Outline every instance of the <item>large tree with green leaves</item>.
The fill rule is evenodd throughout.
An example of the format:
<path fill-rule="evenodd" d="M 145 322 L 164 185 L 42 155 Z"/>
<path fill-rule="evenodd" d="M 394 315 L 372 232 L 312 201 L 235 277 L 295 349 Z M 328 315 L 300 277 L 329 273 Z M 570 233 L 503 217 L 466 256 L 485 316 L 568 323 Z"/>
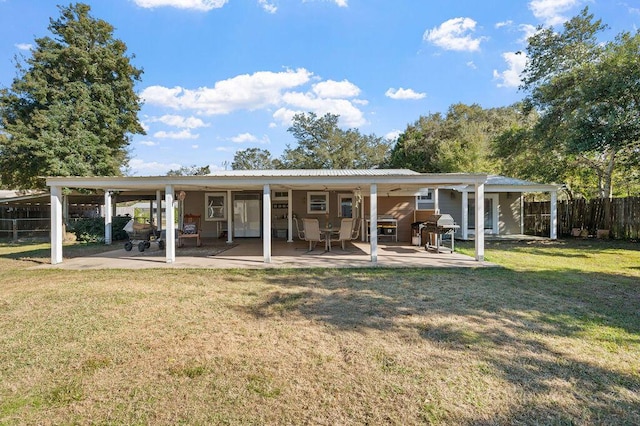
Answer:
<path fill-rule="evenodd" d="M 389 142 L 383 138 L 375 135 L 363 135 L 355 128 L 344 130 L 338 126 L 339 115 L 328 113 L 319 118 L 314 112 L 306 114 L 296 114 L 288 131 L 296 138 L 298 145 L 294 148 L 287 146 L 281 158 L 280 167 L 290 169 L 366 169 L 384 164 L 389 148 Z"/>
<path fill-rule="evenodd" d="M 486 109 L 477 104 L 469 105 L 460 103 L 451 105 L 446 115 L 435 113 L 420 117 L 415 123 L 409 125 L 399 137 L 393 149 L 387 167 L 408 168 L 421 172 L 496 172 L 500 166 L 491 155 L 493 141 L 506 130 L 510 129 L 523 119 L 516 106 Z"/>
<path fill-rule="evenodd" d="M 272 159 L 271 153 L 267 150 L 253 147 L 238 151 L 234 154 L 234 158 L 231 166 L 233 170 L 246 170 L 269 169 L 275 168 L 278 163 L 276 160 Z"/>
<path fill-rule="evenodd" d="M 29 58 L 17 61 L 18 74 L 10 88 L 4 88 L 0 93 L 0 131 L 5 134 L 0 139 L 0 180 L 6 185 L 21 188 L 37 188 L 43 186 L 42 176 L 72 176 L 119 175 L 128 160 L 128 147 L 131 135 L 144 132 L 137 118 L 140 103 L 133 86 L 140 78 L 142 71 L 132 65 L 125 43 L 113 37 L 114 28 L 107 22 L 91 17 L 89 5 L 79 3 L 65 7 L 60 6 L 60 18 L 50 20 L 49 30 L 53 36 L 38 38 Z"/>
<path fill-rule="evenodd" d="M 528 62 L 523 74 L 523 88 L 529 92 L 526 102 L 540 113 L 540 119 L 534 129 L 533 138 L 543 144 L 540 155 L 545 156 L 557 151 L 595 173 L 599 197 L 610 197 L 613 193 L 613 183 L 620 164 L 634 164 L 637 168 L 640 133 L 640 34 L 621 33 L 615 40 L 604 43 L 597 36 L 608 27 L 598 20 L 585 8 L 580 14 L 564 24 L 562 32 L 557 32 L 552 28 L 542 28 L 530 38 L 527 50 Z"/>

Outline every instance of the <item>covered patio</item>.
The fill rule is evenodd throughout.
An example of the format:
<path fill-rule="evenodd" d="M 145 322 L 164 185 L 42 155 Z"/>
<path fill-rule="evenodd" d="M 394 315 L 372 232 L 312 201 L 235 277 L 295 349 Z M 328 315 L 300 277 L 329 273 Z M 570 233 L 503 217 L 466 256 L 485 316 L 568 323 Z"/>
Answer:
<path fill-rule="evenodd" d="M 182 200 L 179 196 L 186 192 L 208 196 L 213 193 L 224 203 L 214 206 L 201 202 L 198 207 L 205 211 L 216 209 L 215 226 L 223 225 L 228 230 L 234 230 L 234 212 L 231 200 L 237 194 L 259 194 L 260 205 L 259 222 L 261 228 L 259 245 L 241 244 L 237 246 L 252 247 L 252 255 L 234 256 L 244 262 L 258 262 L 266 264 L 300 264 L 306 268 L 312 255 L 305 255 L 299 250 L 294 250 L 295 256 L 289 256 L 279 251 L 280 243 L 273 236 L 274 206 L 272 199 L 276 193 L 283 201 L 287 235 L 286 244 L 293 246 L 294 227 L 293 194 L 342 193 L 352 194 L 359 205 L 354 205 L 353 215 L 361 219 L 360 257 L 366 257 L 367 266 L 378 266 L 381 254 L 392 255 L 393 245 L 381 247 L 378 232 L 367 232 L 378 229 L 379 211 L 379 198 L 409 197 L 426 188 L 440 188 L 463 185 L 473 188 L 476 200 L 475 217 L 479 224 L 484 216 L 484 186 L 487 179 L 487 174 L 446 173 L 442 174 L 422 174 L 408 170 L 373 169 L 369 170 L 245 170 L 219 172 L 205 176 L 96 177 L 48 177 L 47 184 L 51 189 L 51 265 L 63 263 L 63 221 L 64 193 L 66 188 L 98 191 L 104 194 L 104 211 L 112 211 L 114 197 L 147 197 L 155 195 L 158 207 L 163 203 L 174 208 L 157 209 L 157 224 L 165 223 L 166 249 L 158 254 L 157 259 L 142 257 L 138 259 L 157 265 L 159 261 L 167 264 L 182 263 L 177 256 L 176 238 L 180 222 L 176 217 L 176 208 Z M 475 239 L 474 261 L 484 261 L 484 236 L 480 233 Z M 111 215 L 105 213 L 105 243 L 112 244 Z M 226 232 L 226 244 L 233 245 L 237 242 L 233 232 Z M 334 262 L 348 263 L 337 256 L 331 256 Z M 446 258 L 441 252 L 436 259 L 442 261 Z M 407 245 L 410 252 L 420 250 Z"/>
<path fill-rule="evenodd" d="M 165 253 L 154 245 L 148 250 L 141 252 L 135 250 L 128 252 L 121 247 L 102 253 L 89 256 L 66 259 L 63 263 L 55 265 L 41 265 L 36 268 L 48 268 L 53 267 L 72 270 L 111 269 L 187 268 L 218 269 L 259 269 L 282 268 L 360 268 L 381 267 L 388 268 L 479 267 L 494 266 L 486 262 L 477 262 L 474 258 L 457 253 L 427 251 L 422 247 L 408 245 L 400 243 L 384 243 L 379 245 L 377 263 L 372 263 L 370 259 L 370 244 L 356 241 L 349 243 L 343 251 L 339 245 L 334 246 L 330 252 L 320 248 L 310 251 L 304 241 L 289 243 L 283 240 L 274 241 L 272 247 L 272 261 L 265 264 L 262 253 L 262 241 L 258 239 L 248 239 L 229 246 L 225 242 L 205 240 L 201 247 L 189 246 L 177 249 L 176 260 L 170 264 L 166 262 Z"/>

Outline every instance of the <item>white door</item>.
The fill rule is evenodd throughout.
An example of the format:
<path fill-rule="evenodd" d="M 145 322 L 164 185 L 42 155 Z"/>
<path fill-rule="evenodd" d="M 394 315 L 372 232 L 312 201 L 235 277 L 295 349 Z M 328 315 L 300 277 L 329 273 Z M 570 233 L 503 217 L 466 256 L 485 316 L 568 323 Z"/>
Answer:
<path fill-rule="evenodd" d="M 484 233 L 497 235 L 499 232 L 499 194 L 485 194 L 484 203 Z M 468 193 L 468 234 L 475 234 L 475 193 Z"/>
<path fill-rule="evenodd" d="M 261 237 L 261 203 L 259 194 L 234 194 L 234 199 L 233 203 L 234 209 L 234 219 L 233 223 L 234 237 Z"/>

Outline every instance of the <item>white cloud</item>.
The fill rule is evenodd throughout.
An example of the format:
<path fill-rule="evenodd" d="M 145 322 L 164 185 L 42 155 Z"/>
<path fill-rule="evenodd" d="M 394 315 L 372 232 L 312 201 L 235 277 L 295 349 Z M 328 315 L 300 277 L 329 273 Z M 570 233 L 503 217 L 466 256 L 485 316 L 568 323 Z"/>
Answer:
<path fill-rule="evenodd" d="M 470 68 L 473 69 L 477 69 L 477 67 L 473 61 L 469 61 L 465 64 Z"/>
<path fill-rule="evenodd" d="M 236 143 L 244 143 L 257 142 L 258 138 L 253 135 L 249 133 L 242 133 L 237 135 L 229 139 L 233 142 Z"/>
<path fill-rule="evenodd" d="M 526 55 L 522 53 L 510 52 L 506 52 L 501 55 L 509 67 L 501 73 L 494 69 L 493 73 L 494 79 L 499 81 L 497 85 L 499 87 L 518 87 L 521 83 L 520 76 L 526 65 Z"/>
<path fill-rule="evenodd" d="M 180 169 L 181 165 L 176 163 L 168 163 L 150 162 L 146 162 L 140 159 L 134 159 L 129 160 L 129 167 L 131 175 L 146 176 L 157 176 L 164 175 L 170 170 Z"/>
<path fill-rule="evenodd" d="M 316 83 L 305 91 L 304 86 L 317 79 L 312 73 L 304 69 L 279 72 L 259 72 L 249 75 L 241 75 L 215 83 L 213 88 L 204 87 L 192 90 L 179 87 L 169 88 L 158 86 L 152 86 L 142 90 L 141 97 L 146 103 L 179 110 L 192 109 L 205 115 L 226 114 L 242 110 L 251 111 L 279 107 L 272 117 L 281 124 L 290 124 L 293 114 L 301 112 L 313 112 L 319 115 L 330 113 L 340 115 L 340 124 L 351 127 L 357 127 L 366 123 L 363 112 L 357 106 L 368 104 L 366 100 L 351 98 L 360 94 L 360 89 L 348 80 L 338 81 L 329 80 Z"/>
<path fill-rule="evenodd" d="M 141 145 L 148 146 L 150 147 L 159 145 L 159 143 L 154 141 L 140 141 L 139 144 Z"/>
<path fill-rule="evenodd" d="M 198 139 L 200 134 L 192 134 L 188 128 L 179 132 L 172 132 L 160 131 L 156 132 L 153 136 L 157 138 L 170 139 Z"/>
<path fill-rule="evenodd" d="M 469 34 L 474 32 L 476 27 L 476 21 L 470 18 L 464 18 L 460 17 L 446 21 L 439 26 L 425 32 L 422 40 L 431 42 L 440 47 L 446 50 L 465 51 L 475 51 L 479 50 L 480 44 L 485 39 L 484 37 L 474 38 Z"/>
<path fill-rule="evenodd" d="M 523 39 L 519 41 L 524 43 L 528 43 L 528 39 L 532 36 L 536 34 L 537 30 L 537 27 L 533 25 L 527 24 L 523 24 L 519 25 L 518 29 L 524 33 Z"/>
<path fill-rule="evenodd" d="M 194 117 L 186 117 L 178 115 L 171 115 L 167 114 L 160 117 L 155 117 L 145 120 L 148 122 L 160 122 L 169 126 L 181 128 L 193 129 L 197 128 L 206 127 L 210 126 L 202 120 L 198 118 Z"/>
<path fill-rule="evenodd" d="M 305 112 L 313 112 L 321 116 L 327 113 L 336 114 L 340 116 L 340 123 L 345 126 L 350 127 L 358 127 L 366 123 L 363 112 L 359 109 L 355 107 L 353 103 L 346 99 L 324 98 L 319 98 L 311 93 L 290 92 L 283 94 L 283 101 L 289 106 L 285 108 L 281 108 L 274 113 L 274 118 L 280 120 L 283 125 L 289 124 L 294 114 Z"/>
<path fill-rule="evenodd" d="M 580 3 L 582 0 L 530 0 L 529 7 L 535 17 L 543 21 L 547 25 L 557 25 L 567 21 L 568 18 L 562 14 Z"/>
<path fill-rule="evenodd" d="M 141 96 L 148 104 L 158 105 L 178 109 L 194 109 L 207 115 L 226 114 L 240 109 L 255 110 L 279 104 L 284 90 L 296 87 L 306 83 L 310 80 L 313 74 L 302 68 L 295 71 L 289 70 L 282 72 L 257 72 L 251 75 L 246 74 L 216 82 L 213 88 L 206 87 L 195 90 L 184 89 L 180 87 L 168 88 L 160 86 L 150 86 L 142 91 Z"/>
<path fill-rule="evenodd" d="M 182 9 L 189 9 L 201 11 L 210 11 L 210 10 L 223 7 L 229 0 L 133 0 L 137 5 L 144 8 L 171 7 Z"/>
<path fill-rule="evenodd" d="M 509 27 L 513 25 L 513 21 L 511 20 L 506 20 L 508 21 L 499 22 L 495 24 L 495 28 Z"/>
<path fill-rule="evenodd" d="M 258 0 L 258 4 L 267 12 L 273 14 L 277 12 L 277 6 L 276 6 L 272 3 L 271 2 L 270 4 L 268 0 Z"/>
<path fill-rule="evenodd" d="M 426 97 L 426 93 L 420 93 L 416 92 L 412 89 L 406 89 L 400 88 L 396 90 L 395 88 L 390 88 L 385 92 L 385 96 L 386 96 L 392 99 L 401 100 L 413 100 L 422 99 Z"/>
<path fill-rule="evenodd" d="M 348 7 L 348 0 L 322 0 L 324 1 L 328 1 L 336 4 L 337 6 L 342 7 Z M 315 0 L 302 0 L 303 3 L 314 1 Z"/>
<path fill-rule="evenodd" d="M 199 145 L 195 144 L 190 146 L 192 147 L 190 148 L 194 149 L 198 149 L 199 147 Z"/>
<path fill-rule="evenodd" d="M 340 82 L 332 80 L 327 80 L 313 85 L 312 88 L 313 92 L 319 97 L 324 98 L 348 98 L 357 96 L 360 94 L 360 90 L 357 86 L 345 79 Z"/>
<path fill-rule="evenodd" d="M 385 134 L 384 138 L 390 141 L 394 141 L 395 142 L 402 133 L 402 131 L 398 130 L 393 130 Z"/>
<path fill-rule="evenodd" d="M 33 45 L 29 43 L 20 43 L 13 45 L 20 50 L 31 50 L 33 47 Z"/>

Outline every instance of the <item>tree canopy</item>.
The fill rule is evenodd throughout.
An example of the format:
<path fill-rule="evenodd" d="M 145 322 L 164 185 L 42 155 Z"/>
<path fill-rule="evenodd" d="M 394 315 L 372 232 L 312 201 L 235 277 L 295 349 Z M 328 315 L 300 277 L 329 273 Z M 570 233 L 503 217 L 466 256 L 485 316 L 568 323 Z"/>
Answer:
<path fill-rule="evenodd" d="M 128 148 L 131 134 L 145 134 L 137 116 L 141 104 L 134 90 L 135 81 L 140 81 L 142 71 L 132 65 L 125 43 L 113 37 L 113 28 L 108 22 L 91 17 L 89 5 L 79 3 L 65 7 L 59 6 L 60 18 L 50 20 L 49 30 L 54 37 L 37 38 L 30 58 L 16 59 L 17 75 L 11 86 L 0 91 L 0 171 L 0 179 L 4 184 L 18 188 L 37 188 L 43 186 L 42 176 L 72 176 L 119 175 L 128 161 Z"/>
<path fill-rule="evenodd" d="M 396 144 L 392 150 L 387 166 L 395 168 L 409 168 L 416 171 L 433 173 L 454 172 L 496 172 L 499 166 L 495 158 L 491 156 L 492 144 L 497 136 L 517 125 L 522 119 L 518 106 L 484 109 L 477 104 L 469 105 L 459 103 L 451 106 L 445 116 L 439 113 L 422 116 L 401 133 Z"/>
<path fill-rule="evenodd" d="M 232 164 L 232 169 L 237 170 L 273 169 L 278 163 L 278 161 L 272 159 L 271 154 L 268 150 L 257 148 L 247 148 L 247 149 L 236 151 Z"/>
<path fill-rule="evenodd" d="M 290 169 L 365 169 L 380 165 L 384 162 L 388 152 L 390 143 L 383 138 L 372 135 L 362 135 L 358 129 L 343 130 L 338 125 L 339 115 L 328 113 L 319 118 L 314 112 L 305 114 L 296 114 L 288 131 L 297 139 L 297 145 L 294 149 L 288 145 L 281 158 L 281 163 L 278 167 Z"/>
<path fill-rule="evenodd" d="M 191 166 L 183 166 L 178 169 L 168 171 L 166 176 L 202 176 L 207 175 L 211 173 L 209 165 L 204 166 L 199 166 L 193 165 Z"/>
<path fill-rule="evenodd" d="M 613 193 L 613 184 L 619 163 L 623 165 L 638 164 L 638 155 L 640 136 L 640 34 L 621 33 L 612 41 L 603 44 L 596 36 L 608 27 L 598 20 L 585 7 L 579 15 L 566 22 L 561 32 L 556 32 L 551 28 L 541 28 L 537 34 L 531 37 L 527 48 L 528 62 L 523 74 L 523 89 L 529 92 L 526 103 L 540 113 L 540 119 L 533 130 L 533 140 L 538 142 L 537 148 L 545 152 L 558 151 L 566 161 L 573 161 L 596 173 L 599 197 L 610 197 Z"/>

